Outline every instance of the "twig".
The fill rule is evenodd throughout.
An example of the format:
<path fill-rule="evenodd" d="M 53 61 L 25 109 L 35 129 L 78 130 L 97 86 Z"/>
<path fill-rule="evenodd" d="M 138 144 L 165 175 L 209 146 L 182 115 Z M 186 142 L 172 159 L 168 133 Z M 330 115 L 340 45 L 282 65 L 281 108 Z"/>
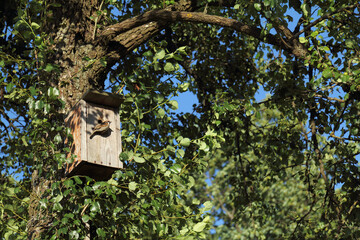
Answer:
<path fill-rule="evenodd" d="M 102 13 L 101 13 L 99 17 L 98 15 L 95 19 L 95 22 L 93 35 L 92 39 L 93 37 L 93 41 L 95 39 L 97 24 L 98 20 Z M 104 1 L 104 0 L 103 0 L 100 5 L 99 8 L 100 12 Z"/>
<path fill-rule="evenodd" d="M 352 5 L 342 8 L 339 9 L 331 13 L 325 15 L 320 18 L 309 24 L 301 30 L 295 34 L 294 35 L 291 40 L 299 37 L 300 35 L 309 30 L 314 26 L 322 21 L 326 19 L 329 19 L 331 16 L 336 14 L 345 10 L 351 9 L 356 7 L 359 6 L 359 3 L 355 3 L 357 4 Z"/>

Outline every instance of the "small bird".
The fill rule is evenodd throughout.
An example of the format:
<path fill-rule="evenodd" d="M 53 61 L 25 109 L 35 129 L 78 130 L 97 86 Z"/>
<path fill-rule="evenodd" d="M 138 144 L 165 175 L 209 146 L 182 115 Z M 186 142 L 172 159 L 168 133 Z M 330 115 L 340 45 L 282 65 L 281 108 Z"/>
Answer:
<path fill-rule="evenodd" d="M 98 124 L 93 128 L 93 132 L 91 133 L 90 138 L 92 138 L 96 133 L 100 134 L 104 134 L 106 132 L 110 129 L 110 125 L 111 121 L 107 121 L 109 120 L 102 122 Z"/>

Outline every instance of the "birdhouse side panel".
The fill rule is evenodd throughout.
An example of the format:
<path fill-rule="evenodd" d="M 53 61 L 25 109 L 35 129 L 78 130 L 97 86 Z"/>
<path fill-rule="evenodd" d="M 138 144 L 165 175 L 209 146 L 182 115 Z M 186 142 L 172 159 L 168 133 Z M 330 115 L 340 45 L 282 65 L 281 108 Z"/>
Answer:
<path fill-rule="evenodd" d="M 80 100 L 79 103 L 80 106 L 81 104 L 81 137 L 81 160 L 83 161 L 87 161 L 87 140 L 86 142 L 87 136 L 87 116 L 87 112 L 86 101 L 82 100 Z"/>
<path fill-rule="evenodd" d="M 117 168 L 122 168 L 122 164 L 119 160 L 119 152 L 120 144 L 118 135 L 120 134 L 120 123 L 118 126 L 119 120 L 118 112 L 116 109 L 109 107 L 92 103 L 87 103 L 87 131 L 86 129 L 87 137 L 87 160 L 88 162 L 110 167 Z M 98 124 L 106 121 L 110 121 L 110 128 L 105 132 L 92 135 L 94 127 Z"/>
<path fill-rule="evenodd" d="M 74 159 L 73 163 L 67 165 L 66 168 L 66 173 L 70 173 L 81 161 L 82 154 L 81 147 L 81 111 L 81 104 L 77 104 L 72 110 L 69 114 L 67 118 L 65 120 L 66 126 L 70 128 L 71 129 L 71 133 L 73 137 L 73 140 L 70 147 L 70 152 L 67 157 L 70 159 L 71 155 L 75 155 L 75 159 Z"/>

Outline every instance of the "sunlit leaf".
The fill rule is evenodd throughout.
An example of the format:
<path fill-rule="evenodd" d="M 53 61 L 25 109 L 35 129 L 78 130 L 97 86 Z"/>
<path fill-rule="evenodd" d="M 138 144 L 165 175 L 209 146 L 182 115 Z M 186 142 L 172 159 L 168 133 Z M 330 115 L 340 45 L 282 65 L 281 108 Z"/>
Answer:
<path fill-rule="evenodd" d="M 202 232 L 206 226 L 206 223 L 202 222 L 198 222 L 200 223 L 195 224 L 193 228 L 194 231 L 198 232 Z"/>

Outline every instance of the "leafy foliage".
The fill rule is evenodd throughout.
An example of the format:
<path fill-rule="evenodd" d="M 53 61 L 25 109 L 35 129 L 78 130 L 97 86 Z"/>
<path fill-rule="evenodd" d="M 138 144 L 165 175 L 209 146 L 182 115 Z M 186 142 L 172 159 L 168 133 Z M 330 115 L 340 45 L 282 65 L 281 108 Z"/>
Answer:
<path fill-rule="evenodd" d="M 83 12 L 75 14 L 60 1 L 17 0 L 11 8 L 8 0 L 0 10 L 1 41 L 0 52 L 0 136 L 1 140 L 0 211 L 0 236 L 5 239 L 23 239 L 36 234 L 29 229 L 41 223 L 40 239 L 83 239 L 88 236 L 101 239 L 255 239 L 355 239 L 359 238 L 359 131 L 359 16 L 360 6 L 357 1 L 287 1 L 277 0 L 255 1 L 124 1 L 104 0 L 92 9 L 82 6 Z M 66 90 L 77 96 L 82 82 L 125 96 L 125 100 L 120 109 L 123 149 L 119 159 L 125 163 L 125 168 L 114 173 L 109 181 L 99 181 L 83 176 L 63 177 L 63 165 L 72 161 L 65 140 L 72 138 L 62 122 L 70 104 Z M 189 9 L 205 19 L 191 22 L 191 13 L 170 24 L 158 23 L 161 29 L 136 47 L 118 44 L 116 36 L 108 45 L 109 54 L 102 55 L 88 46 L 102 44 L 97 39 L 111 26 L 155 9 L 165 9 L 171 12 Z M 199 100 L 192 113 L 181 113 L 176 109 L 184 103 L 173 99 L 185 92 L 192 92 Z M 252 31 L 229 27 L 223 22 L 231 18 Z M 63 22 L 56 27 L 57 16 L 65 16 Z M 93 83 L 85 73 L 97 74 Z M 258 92 L 267 92 L 266 98 L 259 100 Z M 83 17 L 84 21 L 79 24 L 69 21 Z M 133 31 L 142 26 L 134 24 Z M 70 0 L 71 6 L 80 6 Z M 213 20 L 214 15 L 224 17 Z M 151 28 L 153 20 L 145 26 Z M 79 58 L 73 56 L 80 51 Z"/>

